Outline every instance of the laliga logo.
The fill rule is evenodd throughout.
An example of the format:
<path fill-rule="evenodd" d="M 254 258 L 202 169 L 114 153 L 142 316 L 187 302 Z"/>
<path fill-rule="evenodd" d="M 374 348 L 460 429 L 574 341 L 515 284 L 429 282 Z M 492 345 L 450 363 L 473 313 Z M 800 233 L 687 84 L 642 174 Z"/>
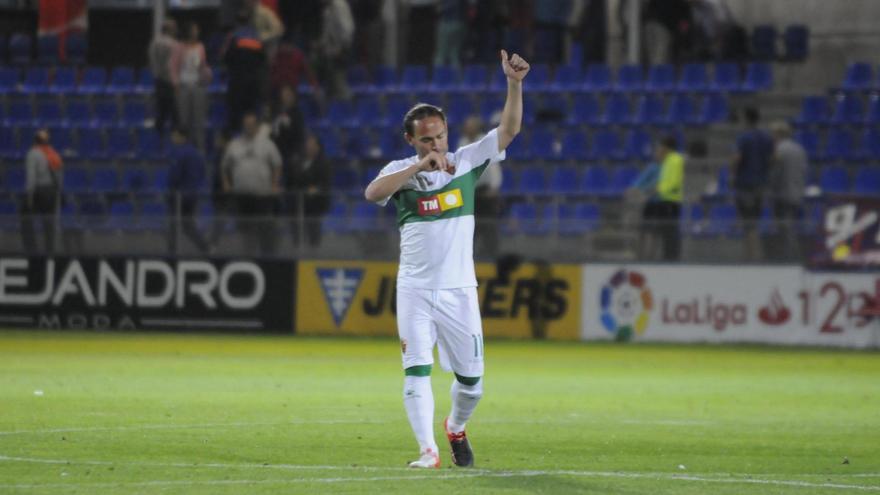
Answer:
<path fill-rule="evenodd" d="M 647 288 L 645 278 L 641 273 L 622 269 L 613 275 L 603 287 L 600 296 L 601 318 L 602 324 L 608 332 L 615 335 L 617 341 L 627 341 L 631 339 L 634 331 L 640 335 L 644 332 L 649 322 L 650 312 L 653 306 L 653 299 L 651 291 Z"/>

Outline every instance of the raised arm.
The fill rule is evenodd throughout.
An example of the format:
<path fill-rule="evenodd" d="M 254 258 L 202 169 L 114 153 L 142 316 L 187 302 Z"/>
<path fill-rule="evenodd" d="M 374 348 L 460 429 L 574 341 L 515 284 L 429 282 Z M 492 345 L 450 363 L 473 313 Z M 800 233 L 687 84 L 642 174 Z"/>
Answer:
<path fill-rule="evenodd" d="M 522 117 L 523 113 L 522 82 L 530 68 L 529 64 L 517 54 L 509 58 L 505 49 L 500 52 L 502 68 L 507 78 L 507 96 L 498 128 L 498 135 L 499 151 L 503 151 L 512 141 L 521 130 Z"/>

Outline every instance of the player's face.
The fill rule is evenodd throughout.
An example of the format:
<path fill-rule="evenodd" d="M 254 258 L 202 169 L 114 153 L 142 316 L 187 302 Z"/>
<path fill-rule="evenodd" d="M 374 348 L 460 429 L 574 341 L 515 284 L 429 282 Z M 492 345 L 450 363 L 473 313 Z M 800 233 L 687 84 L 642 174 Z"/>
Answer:
<path fill-rule="evenodd" d="M 405 136 L 407 140 L 415 149 L 420 158 L 425 156 L 433 151 L 444 154 L 448 151 L 448 141 L 447 128 L 445 122 L 440 117 L 434 116 L 430 116 L 420 120 L 413 121 L 414 136 L 407 134 Z"/>

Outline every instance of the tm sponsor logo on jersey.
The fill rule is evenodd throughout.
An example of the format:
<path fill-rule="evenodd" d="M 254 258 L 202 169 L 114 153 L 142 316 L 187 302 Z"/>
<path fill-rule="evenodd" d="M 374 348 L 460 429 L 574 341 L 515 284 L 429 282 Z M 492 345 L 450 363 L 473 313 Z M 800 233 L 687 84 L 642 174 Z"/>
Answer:
<path fill-rule="evenodd" d="M 340 268 L 316 268 L 316 274 L 319 280 L 328 306 L 334 319 L 335 324 L 338 328 L 344 320 L 352 301 L 363 278 L 364 270 L 359 268 L 344 269 Z"/>
<path fill-rule="evenodd" d="M 444 192 L 434 195 L 417 199 L 418 207 L 418 212 L 419 216 L 437 215 L 446 211 L 464 206 L 460 188 Z"/>

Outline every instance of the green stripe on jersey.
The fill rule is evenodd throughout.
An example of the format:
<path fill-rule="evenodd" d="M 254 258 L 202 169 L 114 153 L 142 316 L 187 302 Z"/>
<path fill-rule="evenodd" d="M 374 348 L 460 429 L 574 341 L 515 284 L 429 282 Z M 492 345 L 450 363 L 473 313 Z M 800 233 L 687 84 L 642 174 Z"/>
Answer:
<path fill-rule="evenodd" d="M 397 220 L 399 226 L 409 223 L 434 221 L 474 214 L 474 194 L 476 183 L 491 160 L 487 160 L 467 173 L 454 179 L 442 188 L 431 191 L 420 191 L 409 189 L 401 190 L 394 194 L 393 198 L 398 211 Z M 443 210 L 441 204 L 445 193 L 455 193 L 457 190 L 460 195 L 461 206 L 454 206 Z"/>

